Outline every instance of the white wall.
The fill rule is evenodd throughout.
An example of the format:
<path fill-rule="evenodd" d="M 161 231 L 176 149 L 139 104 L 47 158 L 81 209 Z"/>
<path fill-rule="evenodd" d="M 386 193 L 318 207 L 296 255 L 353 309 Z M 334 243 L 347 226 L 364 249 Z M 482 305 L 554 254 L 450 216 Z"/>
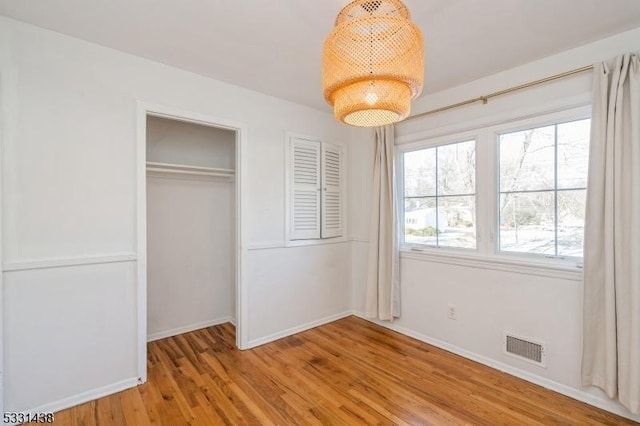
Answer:
<path fill-rule="evenodd" d="M 147 162 L 154 162 L 226 169 L 235 169 L 235 151 L 236 135 L 235 131 L 200 125 L 157 117 L 149 116 L 147 120 Z"/>
<path fill-rule="evenodd" d="M 202 327 L 235 320 L 234 278 L 235 260 L 234 228 L 235 202 L 234 192 L 235 186 L 232 182 L 208 179 L 192 179 L 167 175 L 161 176 L 150 173 L 147 177 L 147 297 L 148 335 L 150 340 L 166 337 Z"/>
<path fill-rule="evenodd" d="M 299 247 L 293 253 L 291 248 L 277 248 L 250 251 L 250 264 L 247 275 L 250 282 L 257 282 L 249 296 L 252 308 L 249 312 L 249 323 L 253 325 L 249 332 L 249 346 L 255 346 L 348 315 L 351 310 L 349 305 L 351 285 L 350 278 L 350 242 Z M 277 290 L 287 286 L 291 282 L 296 284 L 286 295 Z"/>
<path fill-rule="evenodd" d="M 147 173 L 147 332 L 150 341 L 213 325 L 235 320 L 235 185 L 232 178 L 177 174 L 154 171 Z M 147 161 L 195 166 L 234 169 L 236 132 L 227 130 L 150 116 L 147 120 Z"/>
<path fill-rule="evenodd" d="M 520 376 L 596 405 L 629 416 L 629 412 L 596 389 L 583 389 L 580 384 L 581 340 L 581 278 L 579 273 L 557 274 L 528 270 L 515 270 L 483 264 L 458 264 L 442 257 L 403 253 L 401 263 L 401 318 L 390 326 L 402 332 Z M 396 127 L 396 143 L 402 144 L 535 114 L 553 111 L 590 103 L 591 75 L 586 73 L 491 100 L 488 105 L 477 104 L 402 123 Z M 606 59 L 627 51 L 640 50 L 640 29 L 628 32 L 458 87 L 422 98 L 414 104 L 414 113 L 447 105 Z M 547 369 L 538 367 L 502 354 L 502 331 L 510 331 L 548 344 Z M 358 312 L 364 312 L 364 281 L 366 277 L 366 243 L 354 243 L 353 262 L 353 307 Z M 456 304 L 459 318 L 455 320 L 447 319 L 447 305 Z"/>
<path fill-rule="evenodd" d="M 250 299 L 246 310 L 252 313 L 247 328 L 252 340 L 259 341 L 277 329 L 295 328 L 344 313 L 349 287 L 349 254 L 344 245 L 272 249 L 265 247 L 284 246 L 284 170 L 285 132 L 313 135 L 332 143 L 346 143 L 350 133 L 328 114 L 18 22 L 0 17 L 0 99 L 2 135 L 2 236 L 4 279 L 5 380 L 4 411 L 59 409 L 136 383 L 136 256 L 136 100 L 248 124 L 246 230 L 251 249 L 246 260 L 250 272 L 245 283 Z M 317 271 L 314 280 L 301 290 L 300 280 L 307 280 L 306 270 Z M 281 266 L 285 260 L 299 269 L 283 276 Z M 278 309 L 293 303 L 305 309 Z"/>
<path fill-rule="evenodd" d="M 110 386 L 135 383 L 137 365 L 135 357 L 136 334 L 135 309 L 136 303 L 135 280 L 135 266 L 131 261 L 91 265 L 85 265 L 6 272 L 4 291 L 5 411 L 22 411 L 44 406 L 44 412 L 51 403 L 78 395 L 103 393 Z"/>

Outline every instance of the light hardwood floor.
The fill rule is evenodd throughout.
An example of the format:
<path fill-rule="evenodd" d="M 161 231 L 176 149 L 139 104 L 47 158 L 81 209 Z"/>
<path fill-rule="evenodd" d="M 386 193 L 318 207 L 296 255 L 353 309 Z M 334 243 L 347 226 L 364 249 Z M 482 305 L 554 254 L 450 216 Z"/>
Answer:
<path fill-rule="evenodd" d="M 230 323 L 150 343 L 148 359 L 148 384 L 56 413 L 55 425 L 237 425 L 244 424 L 267 425 L 348 425 L 352 424 L 417 425 L 552 425 L 618 425 L 635 423 L 614 415 L 354 317 L 350 317 L 247 351 L 239 351 L 234 347 L 235 331 Z"/>

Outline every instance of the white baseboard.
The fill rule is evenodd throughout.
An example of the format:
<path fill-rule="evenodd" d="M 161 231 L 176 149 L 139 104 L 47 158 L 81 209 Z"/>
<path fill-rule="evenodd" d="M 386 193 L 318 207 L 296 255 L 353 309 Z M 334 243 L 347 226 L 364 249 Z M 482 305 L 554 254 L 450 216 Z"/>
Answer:
<path fill-rule="evenodd" d="M 255 339 L 249 341 L 247 349 L 250 349 L 286 337 L 332 322 L 353 315 L 353 311 L 346 311 L 341 313 L 333 315 L 314 321 L 303 324 L 269 335 Z"/>
<path fill-rule="evenodd" d="M 147 337 L 147 341 L 150 342 L 197 330 L 230 322 L 234 322 L 233 317 L 227 316 L 229 317 L 224 317 L 213 320 L 188 325 L 168 330 L 161 331 L 149 334 Z"/>
<path fill-rule="evenodd" d="M 640 422 L 640 415 L 634 415 L 621 405 L 611 400 L 603 398 L 531 373 L 512 366 L 475 353 L 473 352 L 392 323 L 368 318 L 362 312 L 352 311 L 353 315 L 381 326 L 455 354 L 514 376 L 546 388 L 582 402 L 602 409 L 634 421 Z"/>
<path fill-rule="evenodd" d="M 53 412 L 53 413 L 91 401 L 106 396 L 131 388 L 135 387 L 141 384 L 140 379 L 132 377 L 128 379 L 82 393 L 36 407 L 32 409 L 24 410 L 20 410 L 20 412 L 29 413 L 40 413 Z"/>

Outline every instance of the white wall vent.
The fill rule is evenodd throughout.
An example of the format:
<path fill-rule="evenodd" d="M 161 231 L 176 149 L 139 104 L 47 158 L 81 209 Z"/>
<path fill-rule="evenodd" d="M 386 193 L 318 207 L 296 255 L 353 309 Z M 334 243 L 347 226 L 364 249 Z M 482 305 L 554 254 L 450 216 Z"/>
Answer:
<path fill-rule="evenodd" d="M 505 332 L 503 342 L 503 350 L 505 354 L 510 355 L 542 367 L 546 367 L 546 347 L 545 343 L 535 341 L 531 339 L 520 336 L 507 332 Z"/>

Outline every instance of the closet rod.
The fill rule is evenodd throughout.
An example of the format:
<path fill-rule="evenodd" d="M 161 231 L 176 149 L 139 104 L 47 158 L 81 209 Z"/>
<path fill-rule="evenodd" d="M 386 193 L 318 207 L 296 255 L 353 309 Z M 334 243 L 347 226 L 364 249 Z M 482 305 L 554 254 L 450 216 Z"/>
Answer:
<path fill-rule="evenodd" d="M 542 84 L 564 78 L 573 75 L 585 72 L 593 69 L 593 65 L 590 65 L 564 72 L 509 88 L 478 97 L 442 107 L 434 109 L 407 117 L 404 121 L 408 121 L 417 118 L 453 109 L 478 102 L 487 103 L 489 99 L 499 96 L 517 91 Z"/>

